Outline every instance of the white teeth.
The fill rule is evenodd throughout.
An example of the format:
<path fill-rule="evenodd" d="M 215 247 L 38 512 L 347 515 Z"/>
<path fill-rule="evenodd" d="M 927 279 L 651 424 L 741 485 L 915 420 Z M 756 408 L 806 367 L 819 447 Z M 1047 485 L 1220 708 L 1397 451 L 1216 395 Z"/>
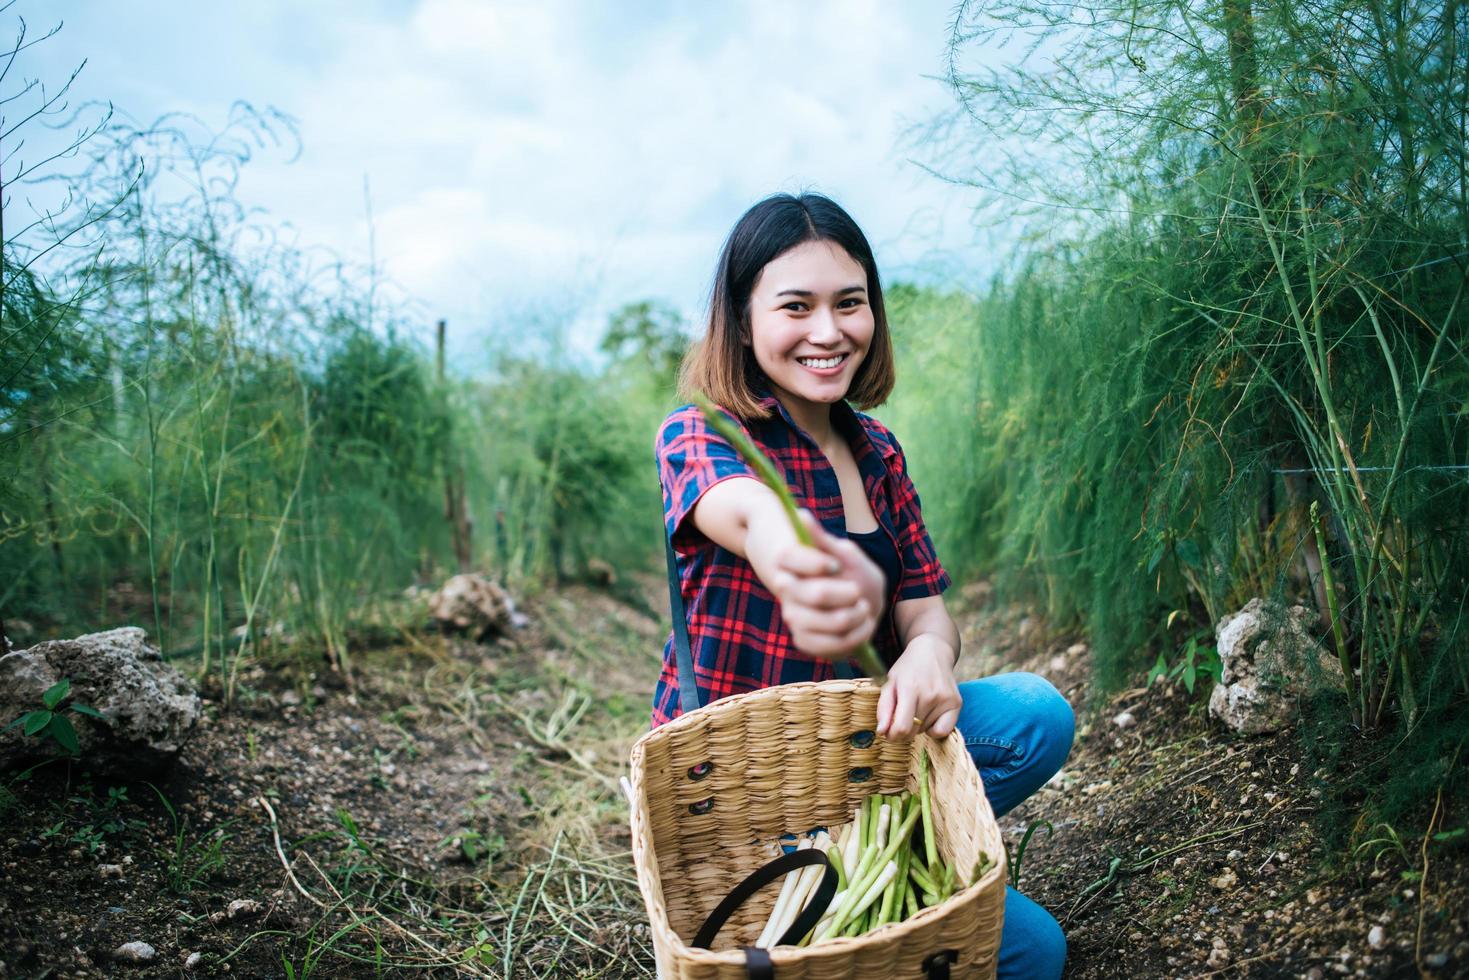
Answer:
<path fill-rule="evenodd" d="M 822 359 L 810 358 L 797 358 L 798 362 L 806 366 L 817 369 L 825 369 L 834 367 L 841 363 L 845 355 L 835 357 Z"/>

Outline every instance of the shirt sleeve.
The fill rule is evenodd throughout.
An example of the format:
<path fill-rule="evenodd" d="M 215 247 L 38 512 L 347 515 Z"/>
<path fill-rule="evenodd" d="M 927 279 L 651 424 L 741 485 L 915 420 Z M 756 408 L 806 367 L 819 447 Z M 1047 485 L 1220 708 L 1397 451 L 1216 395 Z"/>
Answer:
<path fill-rule="evenodd" d="M 687 516 L 708 489 L 727 479 L 743 476 L 758 478 L 730 443 L 710 428 L 697 407 L 687 406 L 671 413 L 659 430 L 655 445 L 664 505 L 665 532 L 670 535 L 675 550 L 685 552 L 696 550 L 710 543 Z"/>
<path fill-rule="evenodd" d="M 899 586 L 899 600 L 922 598 L 943 593 L 950 584 L 950 577 L 938 559 L 936 550 L 924 523 L 918 494 L 908 474 L 905 457 L 895 437 L 889 432 L 888 437 L 896 450 L 894 478 L 894 506 L 897 516 L 896 525 L 898 542 L 903 571 Z"/>

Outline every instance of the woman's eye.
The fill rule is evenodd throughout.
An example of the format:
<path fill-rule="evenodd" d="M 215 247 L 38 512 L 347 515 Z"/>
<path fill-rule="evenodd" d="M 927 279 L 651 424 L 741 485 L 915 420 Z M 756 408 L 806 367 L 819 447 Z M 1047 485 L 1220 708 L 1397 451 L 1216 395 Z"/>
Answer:
<path fill-rule="evenodd" d="M 863 301 L 859 298 L 855 297 L 848 297 L 839 303 L 839 307 L 844 308 L 853 308 L 862 305 Z"/>
<path fill-rule="evenodd" d="M 785 305 L 781 308 L 795 312 L 805 311 L 805 304 L 798 301 L 793 301 Z"/>

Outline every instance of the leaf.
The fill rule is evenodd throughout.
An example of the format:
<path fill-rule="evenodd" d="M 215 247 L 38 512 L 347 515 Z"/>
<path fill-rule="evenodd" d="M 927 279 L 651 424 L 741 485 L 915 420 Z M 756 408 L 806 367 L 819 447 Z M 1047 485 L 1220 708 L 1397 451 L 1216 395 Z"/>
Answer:
<path fill-rule="evenodd" d="M 1161 540 L 1154 550 L 1146 566 L 1147 573 L 1151 574 L 1156 568 L 1166 553 L 1167 543 Z"/>
<path fill-rule="evenodd" d="M 1182 563 L 1197 570 L 1202 567 L 1201 553 L 1198 545 L 1192 541 L 1185 540 L 1177 543 L 1175 547 L 1175 553 Z"/>
<path fill-rule="evenodd" d="M 64 750 L 73 755 L 77 753 L 79 749 L 78 737 L 75 729 L 67 718 L 59 714 L 53 714 L 48 729 L 49 734 L 61 745 Z"/>
<path fill-rule="evenodd" d="M 50 711 L 34 711 L 23 716 L 24 731 L 27 736 L 35 736 L 47 727 L 54 714 Z"/>
<path fill-rule="evenodd" d="M 1183 673 L 1183 677 L 1188 693 L 1192 694 L 1194 690 L 1197 673 L 1195 666 L 1191 659 L 1187 662 Z"/>
<path fill-rule="evenodd" d="M 1167 676 L 1168 667 L 1164 655 L 1160 653 L 1155 664 L 1148 674 L 1146 682 L 1150 687 L 1155 681 L 1159 677 Z"/>
<path fill-rule="evenodd" d="M 1169 612 L 1165 625 L 1165 629 L 1171 628 L 1172 625 L 1175 620 L 1184 610 L 1176 609 Z"/>
<path fill-rule="evenodd" d="M 71 710 L 90 717 L 95 718 L 110 724 L 110 719 L 105 715 L 96 709 L 89 706 L 75 703 L 70 706 Z"/>
<path fill-rule="evenodd" d="M 54 711 L 69 692 L 71 684 L 69 678 L 63 678 L 43 693 L 43 702 L 46 708 Z"/>

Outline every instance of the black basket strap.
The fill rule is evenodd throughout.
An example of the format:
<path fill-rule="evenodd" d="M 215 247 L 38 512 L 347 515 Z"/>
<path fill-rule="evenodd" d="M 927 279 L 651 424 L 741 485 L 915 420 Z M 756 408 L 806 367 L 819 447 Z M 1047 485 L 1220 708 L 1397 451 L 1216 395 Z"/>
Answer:
<path fill-rule="evenodd" d="M 676 558 L 669 537 L 665 536 L 665 546 L 672 621 L 673 625 L 680 695 L 680 713 L 688 713 L 700 707 L 685 611 L 682 599 L 680 578 L 677 571 Z"/>
<path fill-rule="evenodd" d="M 746 968 L 748 980 L 775 980 L 774 966 L 769 952 L 759 947 L 743 947 L 746 957 Z"/>
<path fill-rule="evenodd" d="M 814 927 L 834 896 L 837 885 L 837 873 L 823 851 L 812 848 L 787 853 L 763 865 L 744 879 L 710 914 L 691 943 L 693 947 L 708 948 L 730 916 L 762 887 L 791 872 L 813 865 L 821 864 L 826 868 L 815 892 L 789 929 L 777 941 L 777 945 L 796 942 Z"/>

